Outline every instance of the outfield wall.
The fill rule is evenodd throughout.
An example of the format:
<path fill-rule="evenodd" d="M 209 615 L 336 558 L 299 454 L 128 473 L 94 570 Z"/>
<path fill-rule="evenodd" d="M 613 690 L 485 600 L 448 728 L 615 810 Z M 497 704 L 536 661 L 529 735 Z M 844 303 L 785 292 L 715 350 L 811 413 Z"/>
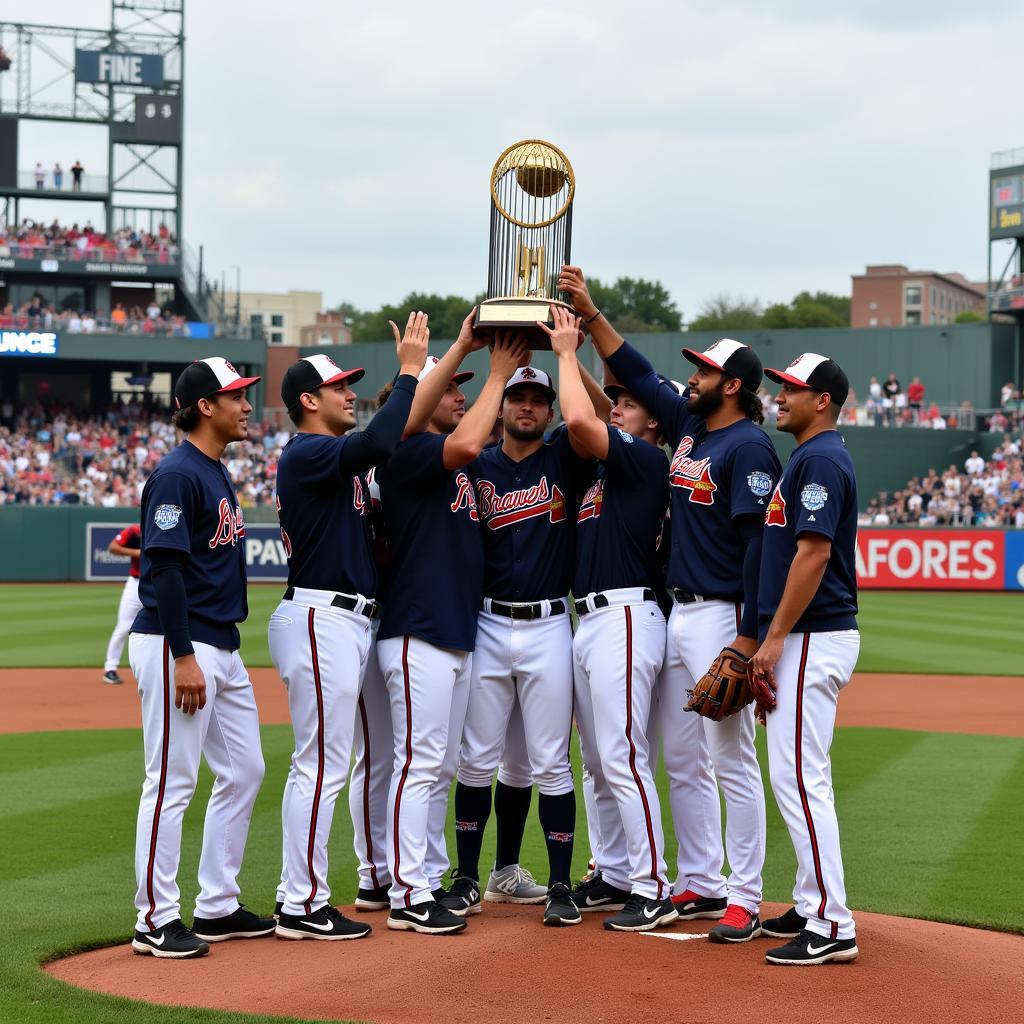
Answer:
<path fill-rule="evenodd" d="M 858 533 L 857 568 L 860 587 L 867 589 L 993 590 L 1024 590 L 1024 531 L 980 529 L 863 528 Z M 67 507 L 36 508 L 11 506 L 0 509 L 0 529 L 4 553 L 0 569 L 0 582 L 121 581 L 127 576 L 128 559 L 110 555 L 106 549 L 113 536 L 136 518 L 138 510 Z M 246 509 L 245 557 L 250 581 L 286 581 L 287 563 L 274 510 Z"/>

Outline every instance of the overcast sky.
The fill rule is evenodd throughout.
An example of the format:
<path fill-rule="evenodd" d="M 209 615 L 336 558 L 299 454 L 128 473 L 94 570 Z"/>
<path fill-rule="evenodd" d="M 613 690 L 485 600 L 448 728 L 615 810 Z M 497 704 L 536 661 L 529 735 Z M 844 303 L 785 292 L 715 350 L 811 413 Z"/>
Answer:
<path fill-rule="evenodd" d="M 320 289 L 328 305 L 343 300 L 368 308 L 416 290 L 473 294 L 486 283 L 489 170 L 502 149 L 522 137 L 548 138 L 567 152 L 578 177 L 573 233 L 573 260 L 601 279 L 633 274 L 663 281 L 689 320 L 715 292 L 783 302 L 805 287 L 849 294 L 850 278 L 868 263 L 896 262 L 983 279 L 987 260 L 987 175 L 991 152 L 1024 145 L 1016 39 L 1024 38 L 1024 9 L 1019 5 L 968 5 L 956 0 L 721 0 L 717 3 L 581 0 L 515 5 L 397 0 L 386 3 L 239 0 L 187 4 L 184 235 L 217 271 L 240 264 L 243 290 Z M 4 19 L 102 27 L 109 23 L 109 0 L 4 0 Z M 27 128 L 22 136 L 21 165 L 80 158 L 89 170 L 103 171 L 105 145 L 76 135 L 66 148 L 52 129 Z"/>

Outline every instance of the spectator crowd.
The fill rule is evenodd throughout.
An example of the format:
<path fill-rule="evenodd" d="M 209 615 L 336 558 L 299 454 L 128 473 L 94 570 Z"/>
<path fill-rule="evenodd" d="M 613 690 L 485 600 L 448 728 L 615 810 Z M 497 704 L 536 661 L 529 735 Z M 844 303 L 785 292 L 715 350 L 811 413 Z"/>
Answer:
<path fill-rule="evenodd" d="M 36 404 L 18 411 L 9 400 L 0 405 L 0 504 L 41 505 L 83 505 L 105 507 L 138 506 L 144 483 L 162 457 L 178 443 L 180 437 L 170 423 L 170 410 L 153 403 L 120 404 L 101 413 L 81 414 L 57 405 Z M 225 460 L 242 506 L 272 506 L 278 456 L 290 435 L 250 420 L 248 440 L 230 446 Z"/>
<path fill-rule="evenodd" d="M 11 303 L 0 309 L 0 330 L 25 330 L 63 332 L 75 334 L 108 333 L 189 337 L 190 329 L 186 317 L 164 309 L 152 298 L 147 305 L 126 306 L 117 302 L 108 317 L 102 309 L 93 311 L 70 309 L 58 310 L 53 304 L 46 304 L 42 296 L 37 294 L 16 309 Z"/>
<path fill-rule="evenodd" d="M 1021 446 L 1018 440 L 1006 438 L 987 461 L 975 449 L 961 467 L 951 465 L 941 473 L 933 468 L 923 477 L 911 479 L 905 488 L 890 494 L 883 492 L 871 500 L 859 519 L 861 525 L 973 526 L 1024 528 L 1024 461 L 1021 457 Z"/>
<path fill-rule="evenodd" d="M 109 233 L 99 231 L 89 221 L 80 227 L 78 223 L 67 226 L 61 225 L 55 220 L 49 225 L 26 218 L 17 226 L 0 224 L 0 256 L 28 259 L 57 258 L 68 260 L 96 260 L 130 262 L 154 262 L 171 263 L 179 253 L 177 241 L 165 223 L 161 223 L 155 234 L 129 227 L 123 227 Z"/>

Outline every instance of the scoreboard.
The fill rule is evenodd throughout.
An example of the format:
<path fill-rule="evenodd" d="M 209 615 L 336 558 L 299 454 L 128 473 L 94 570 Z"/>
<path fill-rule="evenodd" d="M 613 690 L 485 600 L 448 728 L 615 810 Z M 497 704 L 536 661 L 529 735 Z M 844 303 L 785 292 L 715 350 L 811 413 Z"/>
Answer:
<path fill-rule="evenodd" d="M 1002 168 L 990 172 L 990 239 L 999 239 L 1024 237 L 1024 165 Z"/>

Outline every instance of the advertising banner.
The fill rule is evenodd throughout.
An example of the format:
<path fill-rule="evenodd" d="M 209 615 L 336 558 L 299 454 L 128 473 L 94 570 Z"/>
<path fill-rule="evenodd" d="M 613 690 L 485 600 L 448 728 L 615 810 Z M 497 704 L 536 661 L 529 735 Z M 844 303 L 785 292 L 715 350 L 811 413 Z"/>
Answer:
<path fill-rule="evenodd" d="M 859 531 L 857 541 L 857 571 L 859 587 L 866 589 L 1024 590 L 1024 533 L 979 529 L 872 529 Z"/>

